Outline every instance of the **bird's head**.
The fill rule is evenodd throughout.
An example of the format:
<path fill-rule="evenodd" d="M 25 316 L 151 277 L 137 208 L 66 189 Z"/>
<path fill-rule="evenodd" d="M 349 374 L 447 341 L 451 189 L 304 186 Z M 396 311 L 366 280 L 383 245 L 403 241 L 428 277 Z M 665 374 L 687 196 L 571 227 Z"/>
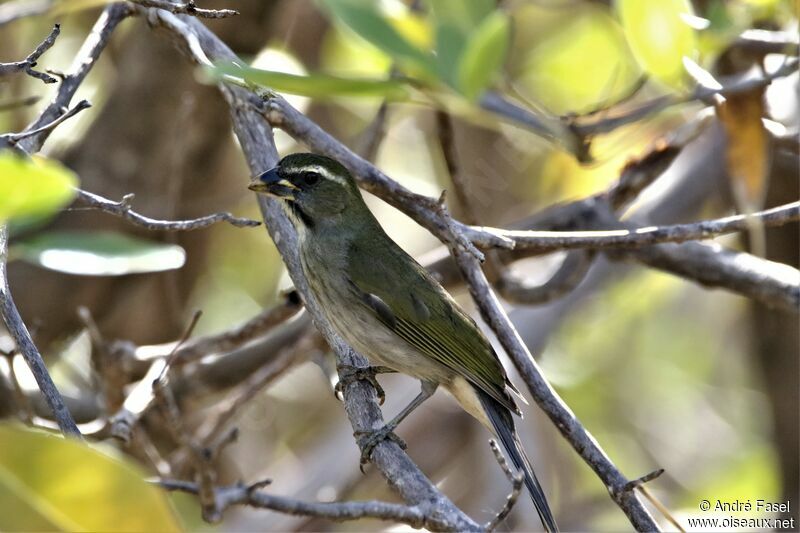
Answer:
<path fill-rule="evenodd" d="M 259 193 L 266 194 L 283 200 L 295 215 L 307 225 L 313 225 L 320 221 L 342 214 L 348 207 L 362 205 L 363 201 L 354 180 L 348 171 L 338 162 L 328 157 L 309 153 L 299 153 L 285 156 L 276 167 L 257 176 L 249 183 L 249 189 Z"/>

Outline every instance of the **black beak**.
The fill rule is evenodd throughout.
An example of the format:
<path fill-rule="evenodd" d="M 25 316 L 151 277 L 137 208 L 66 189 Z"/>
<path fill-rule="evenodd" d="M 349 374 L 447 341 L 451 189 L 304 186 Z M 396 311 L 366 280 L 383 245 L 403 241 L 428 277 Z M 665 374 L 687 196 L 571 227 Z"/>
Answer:
<path fill-rule="evenodd" d="M 248 187 L 250 190 L 279 198 L 290 200 L 294 199 L 293 191 L 298 188 L 289 181 L 279 176 L 277 166 L 252 179 Z"/>

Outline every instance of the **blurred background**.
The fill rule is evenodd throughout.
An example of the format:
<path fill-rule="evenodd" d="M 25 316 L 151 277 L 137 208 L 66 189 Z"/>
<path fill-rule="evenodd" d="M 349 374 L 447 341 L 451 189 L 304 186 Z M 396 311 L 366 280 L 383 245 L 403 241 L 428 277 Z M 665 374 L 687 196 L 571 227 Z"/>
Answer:
<path fill-rule="evenodd" d="M 667 472 L 648 487 L 678 519 L 696 515 L 700 499 L 790 501 L 796 517 L 798 498 L 798 315 L 773 309 L 722 290 L 711 290 L 637 263 L 599 257 L 578 287 L 562 297 L 537 305 L 504 304 L 548 379 L 622 472 L 633 479 L 661 467 Z M 93 248 L 73 257 L 82 276 L 46 268 L 23 254 L 9 264 L 10 283 L 18 305 L 63 392 L 86 410 L 75 414 L 85 426 L 109 415 L 93 375 L 93 340 L 77 310 L 85 307 L 103 338 L 146 346 L 178 340 L 197 308 L 203 311 L 193 336 L 223 332 L 282 302 L 290 281 L 264 228 L 237 228 L 222 224 L 191 233 L 149 233 L 103 213 L 68 209 L 48 221 L 15 227 L 11 242 L 21 250 L 47 233 L 66 241 L 102 231 L 134 237 L 158 250 L 183 250 L 183 263 L 110 274 Z M 556 118 L 690 92 L 696 83 L 682 61 L 685 56 L 722 82 L 779 66 L 786 56 L 753 52 L 736 44 L 745 29 L 797 32 L 797 3 L 788 0 L 512 1 L 489 2 L 488 12 L 501 11 L 510 23 L 510 40 L 491 84 L 524 107 Z M 228 107 L 212 84 L 142 19 L 124 21 L 77 94 L 94 105 L 55 131 L 42 152 L 77 172 L 83 189 L 115 199 L 134 192 L 134 209 L 157 219 L 189 218 L 226 210 L 258 220 L 257 204 L 245 186 L 249 173 L 230 128 Z M 616 180 L 627 161 L 647 154 L 658 140 L 695 118 L 706 103 L 687 102 L 594 138 L 588 163 L 521 127 L 466 106 L 450 105 L 463 194 L 449 197 L 456 218 L 505 228 L 550 206 L 603 192 Z M 270 491 L 304 500 L 398 499 L 373 468 L 361 475 L 351 428 L 329 382 L 333 362 L 322 348 L 294 358 L 228 420 L 240 430 L 238 442 L 226 447 L 218 462 L 220 483 L 272 478 Z M 771 122 L 763 143 L 742 141 L 736 134 L 742 123 L 711 121 L 624 216 L 641 225 L 689 222 L 798 200 L 798 74 L 777 80 L 756 99 Z M 386 78 L 399 62 L 344 22 L 331 1 L 202 1 L 202 7 L 238 9 L 239 17 L 204 22 L 253 67 L 298 74 L 322 72 L 347 77 Z M 452 188 L 433 104 L 416 98 L 388 102 L 381 143 L 370 151 L 371 127 L 385 99 L 380 95 L 344 96 L 333 93 L 287 96 L 290 102 L 347 145 L 370 156 L 384 172 L 413 191 L 431 196 Z M 487 444 L 488 433 L 442 392 L 398 428 L 414 461 L 454 502 L 480 523 L 489 520 L 510 489 Z M 534 404 L 526 407 L 520 432 L 563 530 L 619 531 L 631 527 L 604 487 Z M 98 3 L 56 2 L 58 10 L 0 25 L 0 61 L 14 61 L 26 56 L 58 20 L 63 33 L 38 67 L 66 70 L 98 15 Z M 261 531 L 406 529 L 371 520 L 339 524 L 244 508 L 229 510 L 218 527 L 203 523 L 194 497 L 171 495 L 181 521 L 190 530 Z M 443 3 L 380 0 L 374 9 L 400 34 L 423 51 L 435 48 Z M 248 375 L 234 373 L 212 385 L 187 378 L 180 404 L 191 428 L 216 415 Z M 421 262 L 431 262 L 441 243 L 402 213 L 366 193 L 369 204 L 390 235 Z M 0 102 L 41 94 L 41 102 L 0 112 L 0 131 L 19 131 L 35 118 L 55 90 L 28 76 L 2 79 Z M 0 415 L 17 417 L 11 374 L 35 402 L 35 385 L 18 357 L 0 359 Z M 763 256 L 798 267 L 798 226 L 793 224 L 764 231 Z M 402 376 L 380 377 L 388 398 L 382 410 L 389 418 L 413 397 L 419 384 Z M 534 285 L 546 281 L 564 257 L 554 254 L 515 262 L 513 271 Z M 523 497 L 499 530 L 529 530 L 539 527 L 533 506 Z M 142 421 L 162 458 L 175 450 L 154 415 Z M 131 455 L 150 476 L 159 468 L 131 446 L 100 437 L 103 447 Z M 740 177 L 730 164 L 736 157 L 764 162 L 762 174 Z M 482 2 L 478 0 L 455 0 L 446 8 L 455 21 Z M 281 155 L 306 149 L 280 131 L 275 136 Z M 736 234 L 718 240 L 727 247 L 746 250 L 747 240 Z M 463 286 L 452 285 L 453 294 L 467 309 L 474 309 Z M 734 192 L 740 179 L 751 180 L 747 204 Z M 247 373 L 256 371 L 259 359 L 251 357 Z"/>

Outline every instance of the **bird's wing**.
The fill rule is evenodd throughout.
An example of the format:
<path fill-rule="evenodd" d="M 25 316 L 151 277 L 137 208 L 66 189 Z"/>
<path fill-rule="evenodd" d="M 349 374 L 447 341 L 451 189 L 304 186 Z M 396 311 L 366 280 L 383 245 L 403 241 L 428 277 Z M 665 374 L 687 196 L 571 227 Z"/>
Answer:
<path fill-rule="evenodd" d="M 520 412 L 505 387 L 510 384 L 503 368 L 492 347 L 470 316 L 465 313 L 445 290 L 417 262 L 391 241 L 352 244 L 348 259 L 351 283 L 365 305 L 375 313 L 379 320 L 402 339 L 432 359 L 451 369 L 513 411 Z M 384 262 L 376 259 L 385 256 Z"/>

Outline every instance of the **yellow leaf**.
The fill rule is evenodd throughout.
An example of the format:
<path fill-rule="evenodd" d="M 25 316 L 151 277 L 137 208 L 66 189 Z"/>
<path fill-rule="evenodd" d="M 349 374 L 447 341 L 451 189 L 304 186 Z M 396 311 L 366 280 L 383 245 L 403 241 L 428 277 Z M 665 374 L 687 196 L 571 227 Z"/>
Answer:
<path fill-rule="evenodd" d="M 144 474 L 130 462 L 109 457 L 80 442 L 3 424 L 0 428 L 0 531 L 67 530 L 120 532 L 125 531 L 147 531 L 170 532 L 182 530 L 170 505 L 162 490 L 144 481 Z"/>
<path fill-rule="evenodd" d="M 767 152 L 768 136 L 762 121 L 765 112 L 763 99 L 764 88 L 757 88 L 751 91 L 728 96 L 725 101 L 717 106 L 717 113 L 726 134 L 727 140 L 725 159 L 729 175 L 732 181 L 732 189 L 740 212 L 748 213 L 759 210 L 763 207 L 768 169 L 768 156 Z"/>
<path fill-rule="evenodd" d="M 77 176 L 71 171 L 56 161 L 40 157 L 32 159 L 24 158 L 8 150 L 0 152 L 0 222 L 13 217 L 31 217 L 47 215 L 55 212 L 73 198 L 78 181 Z"/>

